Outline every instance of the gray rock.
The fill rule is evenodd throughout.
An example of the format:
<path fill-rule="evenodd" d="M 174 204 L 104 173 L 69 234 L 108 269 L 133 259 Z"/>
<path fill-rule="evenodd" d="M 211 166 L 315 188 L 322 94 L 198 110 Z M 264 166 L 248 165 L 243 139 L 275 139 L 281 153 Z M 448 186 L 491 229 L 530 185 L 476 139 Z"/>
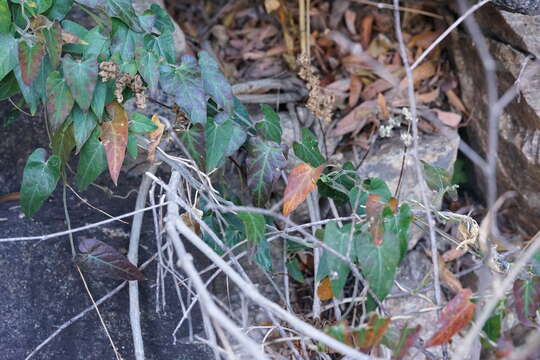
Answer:
<path fill-rule="evenodd" d="M 512 190 L 518 192 L 518 204 L 520 211 L 514 212 L 516 222 L 529 232 L 536 232 L 540 226 L 540 184 L 538 180 L 540 176 L 540 130 L 540 62 L 531 59 L 520 78 L 521 95 L 506 107 L 500 118 L 499 142 L 497 176 L 499 194 Z M 490 51 L 496 63 L 499 96 L 516 82 L 529 53 L 538 58 L 540 54 L 540 16 L 534 17 L 514 14 L 487 7 L 478 13 L 477 19 L 486 36 Z M 462 99 L 471 113 L 473 120 L 467 128 L 470 144 L 480 155 L 485 156 L 487 148 L 488 106 L 486 95 L 486 88 L 483 69 L 471 37 L 454 34 L 452 41 L 452 54 L 460 81 Z M 476 171 L 480 176 L 482 171 Z M 481 191 L 485 186 L 479 186 Z"/>

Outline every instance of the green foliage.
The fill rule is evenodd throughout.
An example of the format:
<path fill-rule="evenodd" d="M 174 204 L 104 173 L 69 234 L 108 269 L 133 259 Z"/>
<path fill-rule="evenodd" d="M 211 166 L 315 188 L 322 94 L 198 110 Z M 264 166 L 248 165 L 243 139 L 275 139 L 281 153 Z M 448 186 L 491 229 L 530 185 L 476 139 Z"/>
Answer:
<path fill-rule="evenodd" d="M 146 116 L 137 112 L 133 112 L 131 117 L 131 121 L 129 123 L 129 129 L 130 131 L 139 133 L 142 132 L 148 132 L 153 131 L 157 129 L 157 126 Z"/>
<path fill-rule="evenodd" d="M 47 198 L 51 195 L 55 188 L 60 176 L 60 158 L 54 154 L 47 159 L 47 153 L 45 149 L 37 148 L 30 156 L 27 161 L 24 171 L 20 194 L 20 200 L 23 211 L 27 217 L 33 216 L 39 209 Z"/>
<path fill-rule="evenodd" d="M 48 75 L 46 86 L 47 100 L 47 110 L 49 115 L 49 119 L 52 131 L 55 132 L 61 126 L 72 110 L 74 103 L 74 99 L 72 95 L 65 79 L 61 76 L 59 71 L 55 71 Z"/>
<path fill-rule="evenodd" d="M 280 144 L 282 136 L 282 128 L 281 128 L 279 115 L 269 106 L 265 104 L 261 105 L 261 109 L 263 113 L 263 119 L 255 124 L 257 131 L 267 140 Z"/>
<path fill-rule="evenodd" d="M 62 67 L 64 74 L 64 76 L 75 100 L 82 110 L 87 111 L 90 107 L 93 98 L 88 94 L 93 94 L 96 86 L 98 74 L 97 60 L 94 57 L 86 60 L 75 60 L 68 54 L 62 58 Z"/>
<path fill-rule="evenodd" d="M 95 131 L 86 142 L 82 148 L 79 159 L 76 178 L 77 183 L 81 191 L 84 191 L 88 186 L 91 183 L 107 168 L 107 161 L 104 147 L 98 138 L 98 133 Z"/>
<path fill-rule="evenodd" d="M 317 167 L 321 165 L 326 161 L 320 152 L 318 145 L 318 142 L 315 136 L 310 130 L 306 128 L 302 128 L 301 133 L 301 142 L 294 142 L 293 145 L 294 152 L 297 157 L 303 161 L 309 164 L 313 167 Z"/>
<path fill-rule="evenodd" d="M 453 199 L 457 199 L 457 195 L 456 186 L 452 182 L 452 177 L 446 170 L 436 166 L 431 165 L 423 161 L 422 161 L 425 178 L 427 184 L 429 188 L 436 191 L 442 196 L 447 192 Z"/>
<path fill-rule="evenodd" d="M 0 34 L 4 34 L 8 33 L 11 26 L 11 15 L 9 7 L 8 2 L 7 0 L 0 0 Z"/>
<path fill-rule="evenodd" d="M 244 227 L 244 232 L 248 240 L 254 244 L 258 244 L 264 237 L 265 231 L 265 227 L 266 223 L 263 215 L 257 213 L 249 212 L 239 212 L 238 217 L 242 220 Z"/>
<path fill-rule="evenodd" d="M 233 106 L 233 95 L 231 86 L 219 68 L 219 65 L 215 59 L 206 51 L 202 51 L 198 54 L 204 91 L 211 96 L 214 101 L 223 109 L 228 113 L 231 113 Z"/>
<path fill-rule="evenodd" d="M 219 113 L 214 119 L 209 117 L 205 130 L 206 156 L 206 170 L 209 172 L 221 166 L 225 159 L 227 157 L 235 153 L 242 145 L 245 141 L 247 136 L 244 130 L 238 125 L 225 113 Z"/>

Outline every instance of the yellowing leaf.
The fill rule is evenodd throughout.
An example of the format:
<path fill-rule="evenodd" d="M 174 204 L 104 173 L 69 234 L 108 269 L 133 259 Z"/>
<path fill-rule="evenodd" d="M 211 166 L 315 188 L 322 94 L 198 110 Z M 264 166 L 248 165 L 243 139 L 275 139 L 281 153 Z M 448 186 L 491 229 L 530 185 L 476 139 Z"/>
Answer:
<path fill-rule="evenodd" d="M 125 152 L 128 140 L 128 117 L 126 112 L 122 106 L 116 101 L 111 101 L 106 107 L 108 113 L 112 121 L 104 121 L 101 126 L 101 141 L 105 149 L 108 164 L 109 172 L 113 181 L 116 185 L 122 164 L 125 156 Z"/>
<path fill-rule="evenodd" d="M 149 133 L 149 139 L 150 143 L 147 148 L 148 154 L 147 160 L 152 164 L 155 160 L 155 153 L 156 149 L 160 142 L 165 128 L 164 124 L 160 122 L 158 115 L 154 114 L 151 119 L 154 124 L 159 128 Z"/>
<path fill-rule="evenodd" d="M 306 163 L 301 163 L 294 167 L 288 178 L 288 183 L 284 193 L 283 215 L 287 216 L 293 211 L 307 198 L 308 194 L 316 188 L 316 184 L 325 166 L 321 165 L 315 168 Z"/>
<path fill-rule="evenodd" d="M 332 290 L 331 283 L 328 277 L 325 277 L 320 283 L 317 289 L 317 294 L 322 301 L 326 301 L 331 299 L 333 298 L 333 294 Z"/>

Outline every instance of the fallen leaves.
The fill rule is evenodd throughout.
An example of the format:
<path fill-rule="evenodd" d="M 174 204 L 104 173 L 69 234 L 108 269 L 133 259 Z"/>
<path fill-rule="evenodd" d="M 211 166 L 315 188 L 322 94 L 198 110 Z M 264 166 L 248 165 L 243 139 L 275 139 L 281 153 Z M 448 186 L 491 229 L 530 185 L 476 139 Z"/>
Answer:
<path fill-rule="evenodd" d="M 301 163 L 293 168 L 288 178 L 288 182 L 284 194 L 283 215 L 287 216 L 299 206 L 316 187 L 317 182 L 325 167 L 323 164 L 315 168 L 306 163 Z"/>
<path fill-rule="evenodd" d="M 473 291 L 469 289 L 463 289 L 443 308 L 438 324 L 438 329 L 426 343 L 426 347 L 431 347 L 441 345 L 448 342 L 452 337 L 472 320 L 475 310 L 475 304 L 469 301 Z"/>
<path fill-rule="evenodd" d="M 111 118 L 111 121 L 104 121 L 101 126 L 101 141 L 105 149 L 110 176 L 116 186 L 125 155 L 128 139 L 128 115 L 122 106 L 117 101 L 113 101 L 106 106 L 106 108 L 108 113 Z"/>
<path fill-rule="evenodd" d="M 157 126 L 157 129 L 152 131 L 148 133 L 148 138 L 150 142 L 147 148 L 148 153 L 147 160 L 152 164 L 155 160 L 155 155 L 156 149 L 160 142 L 165 128 L 164 124 L 160 121 L 158 115 L 154 114 L 151 119 L 153 124 Z"/>

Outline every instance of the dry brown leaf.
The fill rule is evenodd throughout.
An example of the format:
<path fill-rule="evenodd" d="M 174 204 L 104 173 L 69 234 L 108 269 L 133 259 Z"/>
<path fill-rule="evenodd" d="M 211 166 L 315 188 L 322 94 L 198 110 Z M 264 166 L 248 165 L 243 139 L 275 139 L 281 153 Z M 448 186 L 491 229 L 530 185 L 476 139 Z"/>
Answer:
<path fill-rule="evenodd" d="M 428 104 L 436 100 L 439 96 L 439 90 L 438 88 L 434 90 L 433 91 L 416 95 L 416 99 L 417 103 L 424 104 Z"/>
<path fill-rule="evenodd" d="M 420 82 L 424 80 L 428 79 L 434 75 L 436 71 L 435 67 L 431 61 L 426 61 L 413 70 L 413 82 L 415 86 Z M 408 81 L 406 77 L 401 80 L 400 85 L 401 90 L 407 88 Z"/>
<path fill-rule="evenodd" d="M 444 124 L 450 127 L 457 128 L 460 122 L 461 122 L 462 116 L 459 114 L 444 111 L 437 109 L 432 110 L 437 114 L 438 119 Z"/>
<path fill-rule="evenodd" d="M 374 99 L 376 97 L 378 93 L 382 93 L 392 88 L 392 84 L 386 80 L 382 79 L 381 79 L 376 80 L 376 81 L 364 88 L 361 97 L 366 101 Z"/>
<path fill-rule="evenodd" d="M 354 131 L 361 129 L 366 124 L 369 117 L 374 115 L 377 110 L 377 105 L 375 101 L 366 101 L 352 110 L 344 117 L 338 122 L 332 134 L 336 136 L 341 136 Z"/>
<path fill-rule="evenodd" d="M 355 107 L 359 100 L 361 93 L 362 88 L 362 84 L 359 77 L 355 75 L 351 76 L 350 88 L 348 105 L 351 108 Z"/>
<path fill-rule="evenodd" d="M 316 184 L 326 165 L 322 165 L 316 168 L 311 167 L 308 163 L 300 163 L 293 168 L 288 178 L 288 183 L 285 189 L 284 196 L 283 211 L 283 215 L 287 216 L 299 206 L 316 187 Z"/>
<path fill-rule="evenodd" d="M 279 0 L 265 0 L 264 3 L 267 13 L 270 13 L 278 9 L 281 5 Z"/>
<path fill-rule="evenodd" d="M 446 91 L 446 95 L 450 104 L 451 105 L 458 110 L 463 113 L 467 114 L 467 111 L 462 101 L 461 100 L 455 93 L 451 88 L 450 90 Z"/>
<path fill-rule="evenodd" d="M 187 212 L 184 213 L 180 215 L 183 221 L 190 229 L 196 233 L 196 234 L 201 235 L 201 230 L 200 225 L 198 221 L 194 219 L 194 216 Z M 195 215 L 196 216 L 200 219 L 202 217 L 203 213 L 202 211 L 196 208 L 192 209 Z"/>
<path fill-rule="evenodd" d="M 333 294 L 332 290 L 331 283 L 328 277 L 324 277 L 322 281 L 320 283 L 317 289 L 317 294 L 322 301 L 326 301 L 331 299 L 333 298 Z"/>
<path fill-rule="evenodd" d="M 377 103 L 380 111 L 382 115 L 382 118 L 388 120 L 390 115 L 388 109 L 385 96 L 381 93 L 379 93 L 377 97 Z"/>
<path fill-rule="evenodd" d="M 428 48 L 439 36 L 442 32 L 440 31 L 427 31 L 429 32 L 424 32 L 413 36 L 407 45 L 410 48 L 416 46 L 422 49 L 422 50 Z"/>
<path fill-rule="evenodd" d="M 459 293 L 463 288 L 462 284 L 461 283 L 457 277 L 447 268 L 441 256 L 439 256 L 439 262 L 438 260 L 440 279 L 455 293 Z"/>
<path fill-rule="evenodd" d="M 475 310 L 475 304 L 471 303 L 470 298 L 473 292 L 469 289 L 463 289 L 444 307 L 438 322 L 438 329 L 428 341 L 425 346 L 428 347 L 437 346 L 448 342 L 452 337 L 472 320 Z"/>
<path fill-rule="evenodd" d="M 159 128 L 149 133 L 148 137 L 150 142 L 147 149 L 148 153 L 147 159 L 150 163 L 154 163 L 155 159 L 155 151 L 161 140 L 165 127 L 163 123 L 161 123 L 157 114 L 154 114 L 151 119 L 154 124 Z"/>
<path fill-rule="evenodd" d="M 362 19 L 361 24 L 361 31 L 360 35 L 361 41 L 360 41 L 364 49 L 367 49 L 371 39 L 374 19 L 374 15 L 373 14 L 369 14 Z"/>

